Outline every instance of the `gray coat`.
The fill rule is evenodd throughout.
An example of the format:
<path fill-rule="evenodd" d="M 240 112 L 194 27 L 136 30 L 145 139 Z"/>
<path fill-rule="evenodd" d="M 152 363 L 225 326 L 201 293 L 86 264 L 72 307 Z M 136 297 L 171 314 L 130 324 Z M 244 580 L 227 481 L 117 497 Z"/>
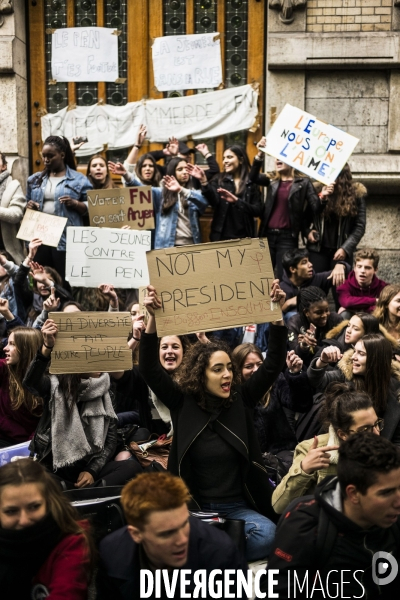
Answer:
<path fill-rule="evenodd" d="M 5 249 L 12 257 L 15 263 L 20 264 L 25 258 L 23 243 L 16 236 L 18 232 L 20 223 L 23 217 L 26 204 L 26 199 L 24 195 L 20 184 L 18 180 L 13 179 L 9 176 L 6 183 L 6 187 L 0 201 L 0 221 L 1 233 Z"/>

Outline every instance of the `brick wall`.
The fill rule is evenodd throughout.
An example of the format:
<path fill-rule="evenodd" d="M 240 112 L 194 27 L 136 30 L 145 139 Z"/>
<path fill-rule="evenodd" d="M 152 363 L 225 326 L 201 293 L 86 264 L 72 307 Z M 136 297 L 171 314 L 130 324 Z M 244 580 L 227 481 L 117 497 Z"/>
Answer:
<path fill-rule="evenodd" d="M 391 30 L 391 17 L 393 0 L 308 0 L 307 5 L 307 31 L 312 32 L 341 32 L 352 31 L 357 32 L 380 31 L 387 31 Z"/>

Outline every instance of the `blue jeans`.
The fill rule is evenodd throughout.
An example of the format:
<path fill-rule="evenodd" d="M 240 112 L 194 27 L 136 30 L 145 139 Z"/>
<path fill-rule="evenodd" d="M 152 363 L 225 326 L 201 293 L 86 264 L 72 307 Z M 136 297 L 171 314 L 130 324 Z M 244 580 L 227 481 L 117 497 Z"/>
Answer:
<path fill-rule="evenodd" d="M 248 504 L 244 501 L 230 503 L 203 503 L 201 509 L 206 510 L 218 511 L 225 514 L 228 518 L 245 520 L 246 550 L 246 558 L 248 562 L 252 562 L 266 558 L 272 550 L 276 527 L 274 523 L 259 513 L 250 508 Z"/>

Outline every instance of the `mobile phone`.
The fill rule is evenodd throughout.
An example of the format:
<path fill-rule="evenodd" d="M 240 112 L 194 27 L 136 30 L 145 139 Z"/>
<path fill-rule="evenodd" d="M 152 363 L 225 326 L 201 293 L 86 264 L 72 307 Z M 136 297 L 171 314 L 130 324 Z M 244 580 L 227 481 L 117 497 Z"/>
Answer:
<path fill-rule="evenodd" d="M 309 331 L 310 330 L 312 335 L 315 337 L 315 333 L 317 328 L 316 327 L 315 325 L 311 323 L 309 327 Z"/>
<path fill-rule="evenodd" d="M 73 143 L 77 145 L 78 144 L 82 143 L 86 143 L 88 142 L 88 138 L 85 136 L 78 136 L 73 138 Z"/>

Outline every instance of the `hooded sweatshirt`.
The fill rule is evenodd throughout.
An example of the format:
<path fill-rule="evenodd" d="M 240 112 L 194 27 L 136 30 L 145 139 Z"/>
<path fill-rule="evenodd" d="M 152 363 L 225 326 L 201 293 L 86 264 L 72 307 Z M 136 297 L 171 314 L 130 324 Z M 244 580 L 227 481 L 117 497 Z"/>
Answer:
<path fill-rule="evenodd" d="M 397 523 L 388 528 L 374 526 L 368 529 L 364 529 L 344 515 L 340 487 L 337 478 L 326 479 L 317 487 L 313 496 L 306 496 L 292 503 L 285 512 L 278 523 L 275 540 L 275 547 L 269 559 L 268 570 L 279 569 L 278 582 L 273 591 L 278 593 L 280 598 L 311 598 L 315 599 L 332 597 L 379 599 L 399 597 L 400 587 L 400 576 L 391 584 L 379 587 L 372 581 L 372 561 L 374 553 L 381 552 L 393 553 L 394 557 L 398 559 L 399 551 L 397 540 L 399 536 Z M 322 562 L 317 548 L 318 532 L 322 508 L 325 512 L 326 516 L 336 529 L 336 535 L 330 536 L 326 543 L 332 544 L 330 555 Z M 301 593 L 298 583 L 294 592 L 294 572 L 301 587 L 308 573 L 308 579 Z M 267 592 L 266 582 L 262 582 L 261 589 Z M 318 569 L 319 575 L 315 576 Z"/>
<path fill-rule="evenodd" d="M 353 269 L 346 280 L 342 285 L 337 287 L 337 296 L 341 307 L 352 310 L 361 311 L 372 313 L 376 306 L 376 298 L 378 298 L 382 289 L 388 285 L 388 284 L 374 275 L 370 286 L 362 289 L 357 280 Z"/>

